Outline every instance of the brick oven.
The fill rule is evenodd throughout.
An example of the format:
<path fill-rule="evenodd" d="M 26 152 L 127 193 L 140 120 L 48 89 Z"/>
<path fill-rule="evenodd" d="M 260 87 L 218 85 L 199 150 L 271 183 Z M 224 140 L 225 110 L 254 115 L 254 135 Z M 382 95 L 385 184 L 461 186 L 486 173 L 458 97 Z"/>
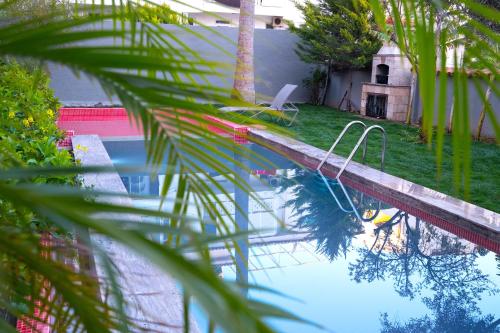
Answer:
<path fill-rule="evenodd" d="M 405 121 L 410 100 L 411 70 L 411 65 L 405 56 L 402 55 L 398 47 L 390 44 L 385 44 L 373 58 L 371 82 L 363 82 L 362 87 L 361 104 L 360 111 L 362 115 L 399 121 Z"/>

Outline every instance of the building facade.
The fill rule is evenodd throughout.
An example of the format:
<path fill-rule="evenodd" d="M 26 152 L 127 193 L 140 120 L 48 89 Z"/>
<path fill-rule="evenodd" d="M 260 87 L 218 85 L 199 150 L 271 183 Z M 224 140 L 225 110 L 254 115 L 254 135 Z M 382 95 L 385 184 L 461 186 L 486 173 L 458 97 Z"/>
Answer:
<path fill-rule="evenodd" d="M 173 0 L 153 0 L 159 4 L 167 4 L 174 10 L 185 15 L 193 20 L 193 25 L 222 26 L 237 27 L 239 22 L 239 14 L 240 0 L 191 0 L 188 2 L 180 3 Z M 299 24 L 303 22 L 300 12 L 296 7 L 293 0 L 255 0 L 255 28 L 262 29 L 287 29 L 286 20 Z"/>

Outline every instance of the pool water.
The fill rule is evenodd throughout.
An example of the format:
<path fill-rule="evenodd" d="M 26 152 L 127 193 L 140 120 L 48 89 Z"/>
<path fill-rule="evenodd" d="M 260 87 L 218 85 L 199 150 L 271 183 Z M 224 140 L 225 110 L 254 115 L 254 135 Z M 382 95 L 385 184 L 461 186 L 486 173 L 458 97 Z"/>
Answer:
<path fill-rule="evenodd" d="M 287 298 L 253 290 L 245 291 L 248 297 L 268 301 L 325 327 L 330 332 L 500 332 L 500 256 L 415 217 L 348 187 L 323 178 L 317 172 L 300 168 L 291 161 L 255 144 L 246 146 L 269 159 L 274 164 L 263 168 L 250 161 L 245 161 L 252 171 L 245 176 L 256 194 L 267 206 L 263 206 L 221 178 L 221 184 L 231 193 L 239 206 L 245 208 L 247 214 L 234 214 L 239 225 L 264 230 L 258 238 L 249 239 L 248 253 L 236 265 L 224 255 L 214 256 L 214 267 L 224 279 L 253 282 L 271 288 L 293 297 Z M 115 165 L 143 165 L 146 160 L 142 141 L 109 141 L 104 143 Z M 164 176 L 151 177 L 148 173 L 121 173 L 124 184 L 131 193 L 157 195 Z M 276 320 L 270 322 L 279 332 L 324 332 L 318 328 L 293 322 Z M 206 331 L 208 323 L 201 309 L 194 305 L 193 310 L 201 331 Z M 156 205 L 157 201 L 149 199 L 138 203 L 142 205 Z M 284 221 L 285 227 L 277 222 L 276 217 Z M 156 235 L 159 241 L 165 240 L 163 235 Z M 228 209 L 235 210 L 228 199 Z M 210 169 L 212 177 L 220 176 Z"/>

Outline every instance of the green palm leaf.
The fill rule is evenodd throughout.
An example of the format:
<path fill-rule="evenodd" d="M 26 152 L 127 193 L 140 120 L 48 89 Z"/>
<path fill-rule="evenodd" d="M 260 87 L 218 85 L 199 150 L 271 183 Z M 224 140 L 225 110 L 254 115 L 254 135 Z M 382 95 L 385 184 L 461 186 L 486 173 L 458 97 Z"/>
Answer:
<path fill-rule="evenodd" d="M 430 149 L 436 138 L 436 159 L 438 166 L 438 178 L 442 160 L 442 154 L 446 123 L 446 95 L 447 89 L 446 71 L 446 59 L 452 57 L 459 47 L 465 48 L 463 56 L 454 56 L 453 67 L 454 76 L 453 85 L 453 105 L 451 125 L 453 148 L 454 181 L 457 192 L 462 191 L 467 199 L 469 193 L 470 184 L 471 134 L 469 116 L 471 107 L 468 103 L 469 86 L 466 81 L 470 70 L 476 70 L 474 81 L 478 81 L 482 71 L 488 70 L 493 79 L 484 81 L 497 97 L 500 96 L 497 86 L 498 68 L 500 57 L 498 53 L 499 40 L 498 31 L 493 30 L 500 22 L 500 14 L 498 6 L 486 5 L 466 0 L 442 1 L 408 0 L 390 1 L 386 8 L 380 0 L 371 0 L 370 3 L 380 30 L 387 33 L 386 37 L 396 43 L 418 74 L 420 95 L 422 107 L 422 131 Z M 480 96 L 484 100 L 486 112 L 493 125 L 497 141 L 500 135 L 497 119 L 484 99 L 485 93 L 480 84 L 474 84 Z M 386 23 L 386 14 L 392 18 L 393 28 Z M 436 71 L 438 67 L 440 71 L 436 90 Z M 438 128 L 434 138 L 434 127 Z"/>
<path fill-rule="evenodd" d="M 112 204 L 119 194 L 92 191 L 91 197 L 101 198 L 97 201 L 89 200 L 89 192 L 57 186 L 23 184 L 18 182 L 36 177 L 38 170 L 14 170 L 4 173 L 0 182 L 0 197 L 12 203 L 17 211 L 27 210 L 50 222 L 58 232 L 65 234 L 91 232 L 105 236 L 127 246 L 166 273 L 178 280 L 185 292 L 201 304 L 212 320 L 227 331 L 271 332 L 262 319 L 265 315 L 293 319 L 298 318 L 280 309 L 254 301 L 250 303 L 213 273 L 208 260 L 208 244 L 214 241 L 225 242 L 228 249 L 240 250 L 235 240 L 240 235 L 229 232 L 235 222 L 229 211 L 219 212 L 214 205 L 223 203 L 213 189 L 218 188 L 229 202 L 235 200 L 199 165 L 200 161 L 243 190 L 250 192 L 252 188 L 227 165 L 235 165 L 250 171 L 233 156 L 241 154 L 263 165 L 268 163 L 250 150 L 237 145 L 230 140 L 208 132 L 207 126 L 228 129 L 204 116 L 209 115 L 221 116 L 210 103 L 242 103 L 229 99 L 230 91 L 209 85 L 208 76 L 219 76 L 225 64 L 207 61 L 187 47 L 176 35 L 178 28 L 202 38 L 199 34 L 180 25 L 174 28 L 151 22 L 136 22 L 156 8 L 152 3 L 146 8 L 133 0 L 104 6 L 104 2 L 87 6 L 73 6 L 73 13 L 51 9 L 34 16 L 20 16 L 0 26 L 0 56 L 40 62 L 51 62 L 67 66 L 79 75 L 83 74 L 98 82 L 108 94 L 119 98 L 134 120 L 140 124 L 145 134 L 148 160 L 154 169 L 166 160 L 168 167 L 162 193 L 164 197 L 170 189 L 177 192 L 172 211 L 142 209 Z M 39 301 L 55 319 L 55 327 L 92 332 L 127 331 L 141 324 L 128 317 L 113 261 L 103 250 L 97 249 L 108 281 L 103 287 L 111 299 L 96 296 L 96 281 L 88 278 L 86 272 L 75 272 L 56 261 L 44 257 L 36 237 L 26 243 L 11 237 L 3 245 L 1 252 L 11 263 L 20 262 L 43 284 L 48 283 L 55 298 L 45 297 Z M 186 218 L 186 209 L 191 197 L 202 206 L 216 225 L 221 236 L 213 238 L 194 232 L 191 226 L 203 219 L 200 212 L 196 222 Z M 161 228 L 170 235 L 168 244 L 162 245 L 148 239 L 148 232 L 157 230 L 160 226 L 141 223 L 139 228 L 121 220 L 124 215 L 170 218 L 171 226 Z M 10 307 L 7 301 L 0 305 L 16 315 L 34 316 L 34 299 L 40 297 L 40 290 L 30 290 L 23 302 L 31 305 L 32 311 L 23 311 Z M 46 174 L 103 172 L 95 168 L 87 169 L 61 170 L 49 169 L 39 171 Z M 182 251 L 187 248 L 195 249 L 207 260 L 203 262 L 187 259 Z M 8 14 L 20 0 L 2 4 L 1 10 Z M 232 119 L 249 123 L 262 122 L 236 114 Z M 27 230 L 13 230 L 1 236 L 24 235 Z M 172 182 L 172 176 L 177 167 L 181 172 L 180 182 Z M 198 145 L 193 145 L 187 137 L 202 137 Z M 223 146 L 230 153 L 221 153 L 216 146 Z M 226 162 L 218 162 L 210 157 L 214 155 Z M 180 244 L 181 239 L 189 239 L 189 244 Z M 96 246 L 87 240 L 85 247 Z M 90 286 L 78 290 L 79 285 Z"/>

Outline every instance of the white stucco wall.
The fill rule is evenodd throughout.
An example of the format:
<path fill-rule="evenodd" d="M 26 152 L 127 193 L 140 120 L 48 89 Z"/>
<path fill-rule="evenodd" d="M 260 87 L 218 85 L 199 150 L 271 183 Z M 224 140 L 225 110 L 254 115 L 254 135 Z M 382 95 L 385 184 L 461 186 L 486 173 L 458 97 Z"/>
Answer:
<path fill-rule="evenodd" d="M 239 20 L 239 13 L 212 13 L 200 12 L 198 13 L 191 13 L 188 15 L 197 21 L 194 25 L 217 26 L 224 26 L 237 27 Z M 267 24 L 272 24 L 272 17 L 268 16 L 255 16 L 255 28 L 260 29 L 265 29 Z M 228 21 L 229 24 L 221 22 L 219 21 Z"/>

